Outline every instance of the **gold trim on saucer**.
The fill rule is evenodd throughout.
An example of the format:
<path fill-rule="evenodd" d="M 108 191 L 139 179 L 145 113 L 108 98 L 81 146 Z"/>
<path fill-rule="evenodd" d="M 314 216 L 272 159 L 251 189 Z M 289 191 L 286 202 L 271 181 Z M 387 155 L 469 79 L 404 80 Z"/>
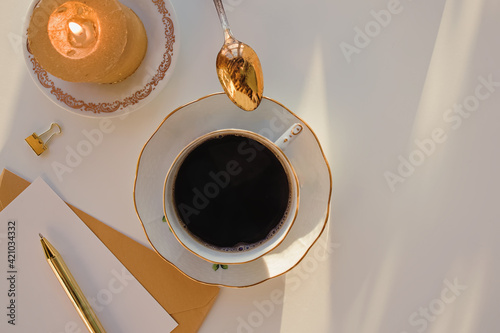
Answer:
<path fill-rule="evenodd" d="M 274 278 L 281 276 L 295 268 L 303 260 L 325 231 L 327 223 L 329 219 L 331 210 L 332 188 L 332 173 L 330 167 L 323 149 L 315 132 L 299 117 L 282 104 L 272 99 L 265 97 L 262 99 L 266 99 L 287 111 L 291 115 L 301 122 L 301 124 L 311 132 L 313 138 L 316 142 L 320 154 L 318 158 L 323 160 L 328 173 L 329 181 L 329 188 L 328 197 L 326 201 L 327 206 L 324 213 L 324 221 L 316 223 L 316 229 L 322 224 L 321 229 L 315 237 L 307 247 L 302 255 L 297 261 L 284 271 L 268 277 L 257 282 L 243 285 L 229 285 L 222 283 L 217 283 L 207 282 L 191 276 L 186 273 L 172 262 L 164 257 L 154 246 L 146 230 L 145 224 L 141 219 L 137 206 L 136 196 L 137 184 L 141 159 L 148 145 L 159 131 L 166 121 L 180 110 L 188 106 L 214 96 L 219 95 L 225 95 L 221 92 L 208 95 L 183 105 L 177 108 L 167 115 L 147 141 L 142 148 L 137 163 L 133 192 L 134 198 L 134 208 L 148 240 L 155 251 L 161 257 L 166 261 L 173 265 L 180 273 L 193 280 L 206 285 L 233 288 L 239 289 L 258 285 Z"/>

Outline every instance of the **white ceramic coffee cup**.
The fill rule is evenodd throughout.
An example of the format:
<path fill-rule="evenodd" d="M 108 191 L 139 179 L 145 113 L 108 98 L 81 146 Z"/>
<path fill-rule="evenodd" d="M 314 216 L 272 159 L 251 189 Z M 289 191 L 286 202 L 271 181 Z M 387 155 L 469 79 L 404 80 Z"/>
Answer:
<path fill-rule="evenodd" d="M 224 264 L 240 264 L 249 262 L 259 258 L 274 249 L 284 240 L 295 220 L 299 204 L 299 186 L 298 179 L 292 165 L 283 151 L 302 131 L 302 124 L 294 124 L 277 140 L 273 142 L 261 135 L 250 131 L 238 129 L 224 129 L 211 132 L 199 137 L 189 144 L 181 151 L 172 164 L 165 179 L 163 204 L 165 217 L 175 237 L 186 249 L 198 256 L 210 262 Z M 285 213 L 277 227 L 263 240 L 255 243 L 238 246 L 231 249 L 226 248 L 222 249 L 202 241 L 190 233 L 176 209 L 174 199 L 174 185 L 178 171 L 185 159 L 196 147 L 210 139 L 222 135 L 236 135 L 250 138 L 262 144 L 274 154 L 280 162 L 284 169 L 288 179 L 290 199 Z"/>

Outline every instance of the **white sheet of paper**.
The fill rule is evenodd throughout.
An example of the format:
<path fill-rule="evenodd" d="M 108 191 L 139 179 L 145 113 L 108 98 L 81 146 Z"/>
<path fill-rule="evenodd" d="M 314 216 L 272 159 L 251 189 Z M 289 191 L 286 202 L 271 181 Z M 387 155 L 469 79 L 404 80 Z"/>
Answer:
<path fill-rule="evenodd" d="M 40 241 L 39 232 L 58 250 L 89 301 L 107 332 L 133 333 L 142 332 L 170 332 L 178 325 L 171 317 L 125 268 L 120 262 L 41 178 L 35 181 L 8 206 L 0 214 L 0 332 L 87 333 L 86 328 L 47 262 Z"/>

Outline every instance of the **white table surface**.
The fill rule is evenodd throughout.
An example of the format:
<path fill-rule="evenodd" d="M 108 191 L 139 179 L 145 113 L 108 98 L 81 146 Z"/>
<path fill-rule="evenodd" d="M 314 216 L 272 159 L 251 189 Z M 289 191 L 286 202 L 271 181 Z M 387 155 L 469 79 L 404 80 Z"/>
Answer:
<path fill-rule="evenodd" d="M 317 132 L 333 171 L 333 205 L 328 229 L 303 262 L 288 274 L 248 289 L 223 289 L 199 332 L 333 332 L 340 333 L 389 332 L 495 332 L 500 325 L 498 314 L 500 289 L 499 238 L 500 138 L 500 44 L 498 40 L 500 4 L 497 0 L 320 0 L 304 1 L 224 0 L 234 35 L 254 48 L 260 56 L 265 76 L 265 95 L 279 101 L 301 117 Z M 211 0 L 172 0 L 179 21 L 177 35 L 181 45 L 179 60 L 169 84 L 154 101 L 124 119 L 113 119 L 113 131 L 60 181 L 52 166 L 55 161 L 63 162 L 69 150 L 85 139 L 83 131 L 98 128 L 100 120 L 80 117 L 58 108 L 39 91 L 27 73 L 21 51 L 20 34 L 29 0 L 6 0 L 0 4 L 1 55 L 0 100 L 0 168 L 7 168 L 32 181 L 40 174 L 63 199 L 146 245 L 146 238 L 134 209 L 132 193 L 137 161 L 141 148 L 165 116 L 176 107 L 221 89 L 215 71 L 215 57 L 222 44 L 222 32 Z M 54 120 L 62 126 L 65 134 L 52 140 L 49 151 L 38 158 L 23 140 L 33 132 L 42 133 Z"/>

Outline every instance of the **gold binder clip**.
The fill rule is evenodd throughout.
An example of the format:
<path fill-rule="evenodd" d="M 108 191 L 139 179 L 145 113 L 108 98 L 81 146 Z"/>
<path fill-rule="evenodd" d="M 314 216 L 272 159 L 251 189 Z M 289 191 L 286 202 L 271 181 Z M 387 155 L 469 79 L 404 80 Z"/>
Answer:
<path fill-rule="evenodd" d="M 52 123 L 50 128 L 45 132 L 39 135 L 34 133 L 25 139 L 25 140 L 30 146 L 37 155 L 41 155 L 44 151 L 48 149 L 46 145 L 55 134 L 60 134 L 62 131 L 60 126 L 56 123 Z"/>

